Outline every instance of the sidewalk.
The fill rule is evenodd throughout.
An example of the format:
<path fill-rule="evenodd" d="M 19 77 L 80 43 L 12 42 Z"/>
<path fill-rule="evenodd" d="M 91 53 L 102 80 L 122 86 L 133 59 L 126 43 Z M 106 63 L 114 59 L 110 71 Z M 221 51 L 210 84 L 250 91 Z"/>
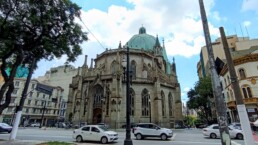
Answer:
<path fill-rule="evenodd" d="M 31 140 L 16 140 L 18 139 L 11 141 L 7 140 L 9 141 L 4 140 L 0 140 L 0 145 L 36 145 L 47 141 L 43 141 Z"/>

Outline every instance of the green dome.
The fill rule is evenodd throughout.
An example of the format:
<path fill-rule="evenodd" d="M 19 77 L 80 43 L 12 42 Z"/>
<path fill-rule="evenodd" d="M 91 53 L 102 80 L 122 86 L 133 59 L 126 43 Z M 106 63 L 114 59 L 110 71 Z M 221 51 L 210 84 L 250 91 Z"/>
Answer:
<path fill-rule="evenodd" d="M 139 30 L 139 34 L 134 35 L 127 43 L 128 47 L 130 48 L 139 49 L 143 49 L 149 51 L 153 51 L 153 48 L 155 44 L 156 40 L 154 36 L 147 34 L 146 33 L 146 29 L 143 27 L 142 26 Z"/>

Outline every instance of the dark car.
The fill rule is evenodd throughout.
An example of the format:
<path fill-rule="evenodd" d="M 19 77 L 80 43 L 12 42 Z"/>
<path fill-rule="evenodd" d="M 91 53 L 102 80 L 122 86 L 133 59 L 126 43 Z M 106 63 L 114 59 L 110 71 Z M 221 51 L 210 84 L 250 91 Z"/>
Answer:
<path fill-rule="evenodd" d="M 0 132 L 6 132 L 10 133 L 12 130 L 12 126 L 9 125 L 5 123 L 0 123 Z"/>
<path fill-rule="evenodd" d="M 196 128 L 202 129 L 208 127 L 208 124 L 196 124 L 196 126 L 195 124 Z"/>
<path fill-rule="evenodd" d="M 108 125 L 105 123 L 99 123 L 96 125 L 101 126 L 102 126 L 106 128 L 107 129 L 109 129 L 109 125 Z"/>
<path fill-rule="evenodd" d="M 130 126 L 130 128 L 132 128 L 136 126 L 136 124 L 135 123 L 131 123 Z M 125 128 L 126 128 L 126 124 L 125 124 L 120 127 Z"/>

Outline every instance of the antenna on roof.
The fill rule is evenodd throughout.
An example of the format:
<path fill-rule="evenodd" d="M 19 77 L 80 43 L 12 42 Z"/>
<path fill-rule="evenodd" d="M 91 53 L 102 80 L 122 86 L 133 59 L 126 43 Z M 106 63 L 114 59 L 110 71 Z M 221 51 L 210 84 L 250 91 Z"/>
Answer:
<path fill-rule="evenodd" d="M 248 37 L 249 37 L 249 33 L 247 27 L 245 25 L 246 32 Z"/>
<path fill-rule="evenodd" d="M 235 27 L 235 32 L 237 36 L 237 29 Z"/>
<path fill-rule="evenodd" d="M 241 31 L 243 39 L 244 41 L 244 37 L 242 29 L 241 24 L 239 24 L 240 26 Z"/>

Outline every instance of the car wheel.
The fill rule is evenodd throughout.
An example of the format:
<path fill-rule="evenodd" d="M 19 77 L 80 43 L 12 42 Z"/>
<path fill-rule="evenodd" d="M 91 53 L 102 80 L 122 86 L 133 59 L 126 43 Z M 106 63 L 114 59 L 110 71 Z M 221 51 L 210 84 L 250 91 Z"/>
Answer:
<path fill-rule="evenodd" d="M 83 140 L 82 135 L 81 137 L 80 135 L 76 137 L 76 142 L 82 142 Z"/>
<path fill-rule="evenodd" d="M 161 140 L 167 140 L 167 135 L 166 134 L 162 134 L 161 136 Z"/>
<path fill-rule="evenodd" d="M 210 136 L 210 138 L 214 139 L 218 137 L 217 136 L 215 133 L 211 133 Z"/>
<path fill-rule="evenodd" d="M 136 138 L 137 140 L 141 140 L 142 138 L 142 136 L 139 132 L 137 135 L 136 133 Z"/>
<path fill-rule="evenodd" d="M 104 144 L 108 143 L 108 141 L 107 137 L 102 137 L 101 139 L 101 143 Z"/>
<path fill-rule="evenodd" d="M 243 140 L 243 135 L 240 133 L 239 132 L 236 136 L 237 139 Z"/>

